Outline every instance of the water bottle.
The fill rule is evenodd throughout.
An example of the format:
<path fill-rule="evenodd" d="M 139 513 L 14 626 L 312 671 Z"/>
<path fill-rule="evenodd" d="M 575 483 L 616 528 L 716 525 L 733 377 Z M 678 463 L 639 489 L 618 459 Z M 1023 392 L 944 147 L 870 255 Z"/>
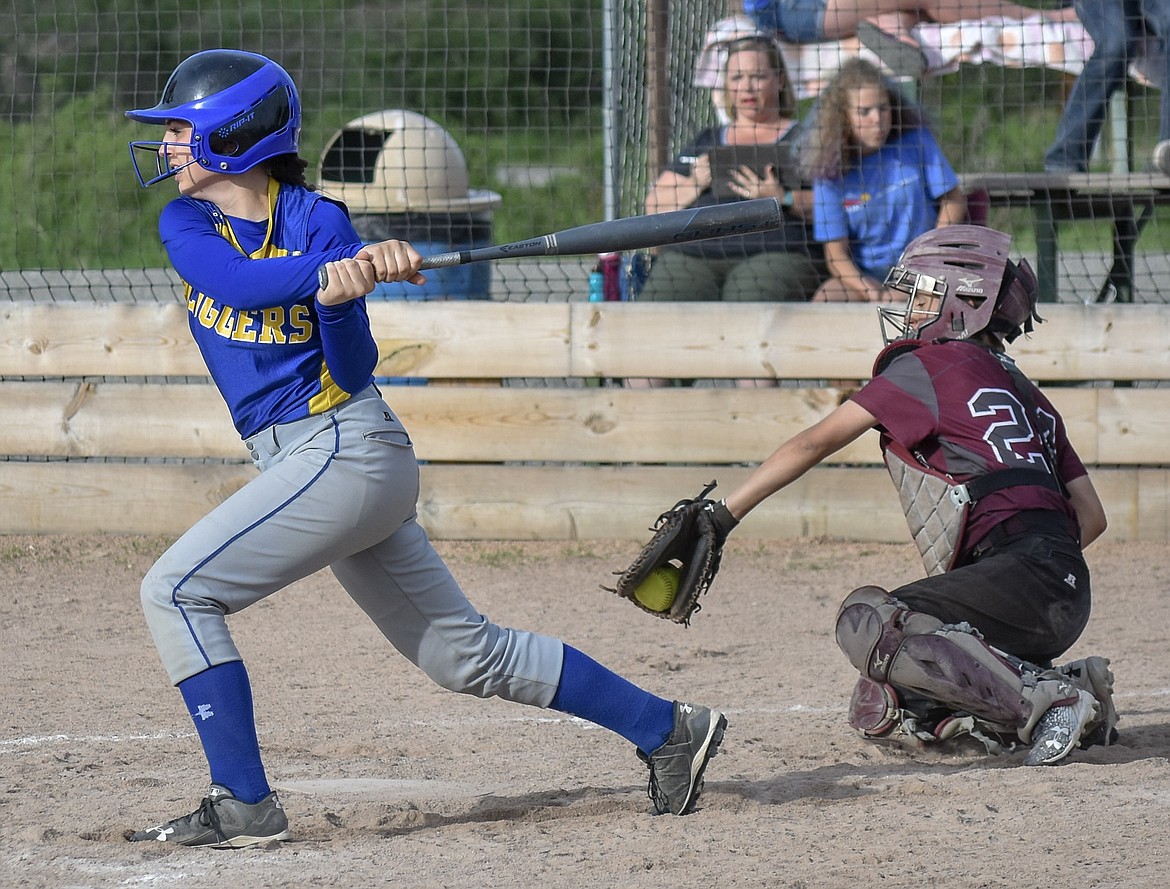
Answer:
<path fill-rule="evenodd" d="M 621 297 L 621 254 L 614 252 L 599 254 L 598 268 L 602 271 L 604 283 L 603 293 L 605 301 L 619 301 Z"/>
<path fill-rule="evenodd" d="M 589 280 L 589 302 L 603 302 L 605 299 L 605 277 L 599 262 L 597 267 L 590 273 Z"/>

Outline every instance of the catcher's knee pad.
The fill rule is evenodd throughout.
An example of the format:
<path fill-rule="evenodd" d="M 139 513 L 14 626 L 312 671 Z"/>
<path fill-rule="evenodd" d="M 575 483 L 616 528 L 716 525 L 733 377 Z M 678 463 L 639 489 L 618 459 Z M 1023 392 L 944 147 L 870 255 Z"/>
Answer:
<path fill-rule="evenodd" d="M 967 626 L 945 626 L 936 618 L 911 610 L 879 587 L 858 588 L 841 604 L 836 627 L 836 641 L 856 668 L 869 680 L 908 689 L 951 708 L 965 711 L 989 721 L 1012 728 L 1027 726 L 1033 721 L 1033 706 L 1019 670 L 1002 658 Z"/>
<path fill-rule="evenodd" d="M 935 618 L 909 609 L 878 586 L 866 586 L 854 590 L 843 602 L 838 612 L 835 632 L 837 644 L 863 676 L 886 683 L 892 658 L 906 636 L 931 632 L 944 626 Z"/>

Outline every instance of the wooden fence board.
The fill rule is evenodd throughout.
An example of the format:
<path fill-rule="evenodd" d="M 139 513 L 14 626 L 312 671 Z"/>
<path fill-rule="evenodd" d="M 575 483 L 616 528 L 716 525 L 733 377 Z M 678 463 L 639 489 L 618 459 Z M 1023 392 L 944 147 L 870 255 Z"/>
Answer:
<path fill-rule="evenodd" d="M 695 495 L 705 482 L 718 479 L 720 492 L 732 489 L 750 470 L 745 467 L 423 465 L 420 521 L 436 539 L 645 539 L 648 528 L 663 508 L 683 497 Z M 44 463 L 0 462 L 0 534 L 75 533 L 126 533 L 177 536 L 256 474 L 251 465 L 123 464 L 58 461 Z M 877 467 L 818 467 L 753 512 L 736 533 L 737 539 L 837 537 L 847 539 L 900 542 L 908 539 L 898 501 L 884 469 Z M 1170 541 L 1167 516 L 1170 475 L 1166 469 L 1102 468 L 1093 475 L 1110 519 L 1109 539 Z"/>
<path fill-rule="evenodd" d="M 0 462 L 0 532 L 7 534 L 129 533 L 177 536 L 255 476 L 256 470 L 249 464 L 128 464 L 57 461 L 36 463 Z"/>
<path fill-rule="evenodd" d="M 371 302 L 368 310 L 381 350 L 380 375 L 443 378 L 562 377 L 623 377 L 840 379 L 867 378 L 881 343 L 873 305 L 580 303 L 534 304 L 453 301 L 449 302 Z M 206 371 L 186 328 L 186 311 L 179 303 L 9 303 L 0 303 L 0 376 L 206 376 Z M 1170 305 L 1082 305 L 1063 304 L 1043 307 L 1048 320 L 1031 339 L 1021 338 L 1011 349 L 1023 369 L 1038 380 L 1170 380 L 1166 343 L 1170 341 Z"/>
<path fill-rule="evenodd" d="M 575 375 L 570 365 L 570 313 L 568 304 L 537 304 L 454 301 L 439 303 L 429 302 L 369 302 L 368 307 L 372 328 L 379 344 L 380 359 L 376 374 L 383 376 L 403 376 L 453 378 L 542 377 L 565 377 Z"/>
<path fill-rule="evenodd" d="M 1153 464 L 1170 465 L 1170 404 L 1166 399 L 1170 394 L 1170 388 L 1149 389 L 1118 388 L 1096 390 L 1099 398 L 1096 427 L 1099 439 L 1097 453 L 1091 458 L 1082 456 L 1087 461 L 1104 464 Z"/>
<path fill-rule="evenodd" d="M 420 459 L 445 462 L 748 463 L 760 462 L 783 441 L 827 415 L 837 403 L 838 391 L 830 388 L 768 389 L 487 388 L 478 386 L 386 387 L 384 395 L 409 428 Z M 0 382 L 0 455 L 46 457 L 164 457 L 238 459 L 247 456 L 220 397 L 212 385 L 68 382 Z M 1170 464 L 1170 389 L 1051 388 L 1048 393 L 1065 418 L 1072 439 L 1086 464 Z M 876 434 L 871 432 L 829 459 L 834 464 L 879 464 Z"/>
<path fill-rule="evenodd" d="M 186 307 L 178 303 L 54 303 L 12 302 L 0 304 L 0 376 L 32 375 L 57 376 L 105 375 L 128 376 L 172 375 L 206 375 L 206 368 L 188 330 Z"/>
<path fill-rule="evenodd" d="M 0 382 L 0 455 L 59 457 L 155 457 L 239 459 L 248 456 L 219 393 L 211 384 L 161 384 L 62 381 L 54 382 Z"/>
<path fill-rule="evenodd" d="M 749 389 L 700 387 L 635 390 L 597 383 L 597 379 L 631 376 L 726 378 L 760 375 L 799 380 L 865 378 L 879 344 L 873 306 L 427 303 L 371 303 L 371 319 L 382 350 L 381 375 L 431 377 L 429 387 L 385 387 L 388 400 L 413 432 L 425 479 L 421 515 L 436 537 L 537 538 L 642 537 L 661 509 L 715 477 L 726 491 L 780 443 L 833 409 L 839 393 L 828 387 Z M 180 533 L 255 474 L 241 444 L 190 340 L 184 307 L 176 303 L 29 303 L 0 303 L 0 457 L 0 508 L 0 531 L 7 533 Z M 1044 384 L 1103 495 L 1116 539 L 1170 539 L 1170 387 L 1077 385 L 1078 381 L 1170 380 L 1170 306 L 1054 305 L 1043 307 L 1049 323 L 1011 348 L 1023 368 Z M 903 523 L 871 433 L 758 509 L 744 529 L 745 536 L 828 537 L 903 541 Z"/>

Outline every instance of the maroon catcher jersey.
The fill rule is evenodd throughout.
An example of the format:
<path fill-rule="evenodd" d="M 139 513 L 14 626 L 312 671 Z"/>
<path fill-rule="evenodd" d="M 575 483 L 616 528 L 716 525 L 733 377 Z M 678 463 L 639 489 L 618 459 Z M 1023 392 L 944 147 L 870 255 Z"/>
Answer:
<path fill-rule="evenodd" d="M 1066 483 L 1088 473 L 1067 437 L 1063 420 L 1037 386 L 1027 383 L 1036 411 L 1031 411 L 1004 363 L 1012 359 L 969 341 L 930 342 L 899 354 L 852 398 L 878 420 L 882 430 L 932 467 L 962 484 L 997 470 L 1022 468 L 1048 471 Z M 1076 527 L 1076 514 L 1062 493 L 1042 486 L 1020 485 L 989 493 L 973 505 L 968 521 L 965 547 L 979 542 L 995 525 L 1024 510 L 1051 510 L 1068 516 Z M 1055 466 L 1049 455 L 1055 453 Z"/>

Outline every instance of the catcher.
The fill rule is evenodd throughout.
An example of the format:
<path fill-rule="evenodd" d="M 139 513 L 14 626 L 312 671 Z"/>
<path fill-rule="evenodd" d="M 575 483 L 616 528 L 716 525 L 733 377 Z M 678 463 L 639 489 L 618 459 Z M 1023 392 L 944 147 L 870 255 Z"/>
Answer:
<path fill-rule="evenodd" d="M 1055 669 L 1051 664 L 1079 638 L 1090 615 L 1090 575 L 1081 551 L 1104 532 L 1107 522 L 1101 502 L 1055 408 L 1006 355 L 1005 346 L 1042 319 L 1036 314 L 1036 280 L 1028 262 L 1009 259 L 1010 236 L 986 227 L 959 225 L 933 230 L 912 241 L 884 283 L 893 301 L 878 307 L 885 344 L 869 382 L 825 418 L 784 443 L 723 501 L 685 500 L 663 518 L 656 536 L 617 584 L 616 592 L 631 598 L 643 576 L 667 552 L 682 580 L 669 616 L 685 623 L 690 607 L 714 576 L 725 537 L 754 507 L 866 432 L 877 427 L 886 462 L 925 564 L 927 577 L 891 591 L 868 585 L 847 595 L 837 614 L 835 639 L 860 674 L 849 705 L 849 724 L 868 738 L 896 739 L 918 744 L 972 734 L 994 752 L 1027 744 L 1026 766 L 1058 763 L 1077 746 L 1115 741 L 1117 716 L 1112 700 L 1113 678 L 1107 658 L 1089 657 Z"/>

